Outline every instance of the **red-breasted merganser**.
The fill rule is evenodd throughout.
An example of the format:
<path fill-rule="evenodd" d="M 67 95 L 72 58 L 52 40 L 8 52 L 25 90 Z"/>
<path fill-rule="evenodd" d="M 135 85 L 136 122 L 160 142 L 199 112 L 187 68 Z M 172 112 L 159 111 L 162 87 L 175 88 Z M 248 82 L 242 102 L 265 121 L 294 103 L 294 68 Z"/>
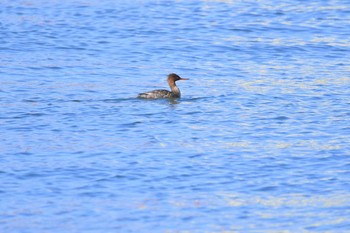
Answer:
<path fill-rule="evenodd" d="M 169 73 L 167 80 L 170 87 L 171 91 L 165 90 L 156 90 L 139 94 L 138 97 L 139 98 L 151 99 L 166 98 L 180 98 L 181 94 L 179 88 L 177 87 L 175 82 L 179 80 L 189 80 L 186 78 L 182 78 L 176 74 L 175 73 L 171 73 L 170 75 Z"/>

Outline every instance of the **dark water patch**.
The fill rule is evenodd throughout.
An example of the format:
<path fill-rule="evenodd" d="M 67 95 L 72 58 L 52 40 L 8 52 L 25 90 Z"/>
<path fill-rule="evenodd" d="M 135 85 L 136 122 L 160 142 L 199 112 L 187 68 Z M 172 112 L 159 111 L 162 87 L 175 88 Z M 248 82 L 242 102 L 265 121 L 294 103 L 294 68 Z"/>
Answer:
<path fill-rule="evenodd" d="M 24 151 L 22 152 L 17 152 L 17 154 L 21 155 L 30 156 L 28 155 L 33 155 L 33 153 L 28 151 Z M 29 148 L 28 149 L 29 151 Z"/>
<path fill-rule="evenodd" d="M 134 122 L 121 124 L 120 126 L 123 127 L 127 128 L 131 127 L 135 127 L 140 124 L 142 124 L 145 122 L 141 121 L 136 121 Z"/>
<path fill-rule="evenodd" d="M 42 113 L 27 113 L 22 115 L 25 117 L 39 117 L 47 115 L 48 114 Z"/>
<path fill-rule="evenodd" d="M 255 191 L 260 192 L 273 192 L 277 190 L 279 188 L 276 186 L 264 186 L 266 187 L 262 187 L 255 190 Z"/>
<path fill-rule="evenodd" d="M 36 103 L 40 102 L 40 99 L 25 99 L 23 100 L 22 101 L 22 102 L 31 103 Z"/>
<path fill-rule="evenodd" d="M 56 49 L 63 50 L 72 50 L 83 51 L 87 49 L 83 47 L 68 46 L 57 46 Z"/>
<path fill-rule="evenodd" d="M 139 100 L 139 99 L 135 97 L 136 98 L 130 97 L 132 98 L 123 98 L 111 99 L 107 99 L 101 100 L 102 102 L 111 103 L 118 103 L 126 101 L 134 101 Z"/>
<path fill-rule="evenodd" d="M 42 178 L 43 176 L 44 175 L 40 173 L 30 172 L 22 175 L 20 175 L 21 180 L 22 179 L 29 179 Z"/>
<path fill-rule="evenodd" d="M 278 116 L 280 117 L 276 117 L 272 118 L 272 120 L 281 121 L 285 121 L 289 119 L 291 119 L 285 116 Z"/>
<path fill-rule="evenodd" d="M 54 66 L 43 66 L 44 69 L 58 70 L 62 70 L 63 68 L 64 67 Z"/>

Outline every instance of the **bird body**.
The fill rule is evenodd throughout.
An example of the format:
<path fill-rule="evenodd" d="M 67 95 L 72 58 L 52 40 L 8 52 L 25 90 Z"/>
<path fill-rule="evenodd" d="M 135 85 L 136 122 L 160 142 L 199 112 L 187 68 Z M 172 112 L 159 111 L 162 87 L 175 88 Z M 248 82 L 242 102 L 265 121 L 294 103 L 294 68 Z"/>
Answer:
<path fill-rule="evenodd" d="M 182 78 L 176 74 L 173 73 L 168 75 L 168 79 L 167 80 L 171 91 L 165 90 L 156 90 L 139 94 L 137 98 L 151 99 L 170 98 L 179 98 L 181 97 L 181 93 L 175 82 L 179 80 L 189 80 L 186 78 Z"/>

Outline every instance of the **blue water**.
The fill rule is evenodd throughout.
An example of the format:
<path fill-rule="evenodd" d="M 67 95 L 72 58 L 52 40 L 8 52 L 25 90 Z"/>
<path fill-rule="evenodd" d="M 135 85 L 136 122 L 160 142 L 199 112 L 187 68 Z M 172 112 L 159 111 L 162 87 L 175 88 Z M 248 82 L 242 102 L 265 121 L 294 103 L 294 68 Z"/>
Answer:
<path fill-rule="evenodd" d="M 1 0 L 0 8 L 0 233 L 53 233 L 176 232 L 303 233 L 320 232 L 335 233 L 350 232 L 350 4 L 347 0 L 283 1 L 185 0 L 119 0 L 87 1 Z M 173 72 L 191 80 L 177 82 L 183 94 L 179 100 L 143 100 L 135 98 L 139 92 L 167 88 L 166 75 Z"/>

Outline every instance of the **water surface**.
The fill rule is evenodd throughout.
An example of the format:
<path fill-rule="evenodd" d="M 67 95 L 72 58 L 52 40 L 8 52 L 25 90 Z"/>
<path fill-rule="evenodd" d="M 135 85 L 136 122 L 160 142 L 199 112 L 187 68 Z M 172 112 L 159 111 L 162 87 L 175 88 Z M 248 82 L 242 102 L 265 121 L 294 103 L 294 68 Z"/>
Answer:
<path fill-rule="evenodd" d="M 0 5 L 0 200 L 0 231 L 28 233 L 45 232 L 254 232 L 350 232 L 350 121 L 350 4 L 346 1 L 228 1 L 201 0 L 153 1 L 146 0 L 122 1 L 12 1 L 4 0 Z M 142 100 L 135 98 L 139 92 L 167 88 L 166 75 L 173 72 L 191 80 L 178 82 L 183 98 L 176 100 Z"/>

